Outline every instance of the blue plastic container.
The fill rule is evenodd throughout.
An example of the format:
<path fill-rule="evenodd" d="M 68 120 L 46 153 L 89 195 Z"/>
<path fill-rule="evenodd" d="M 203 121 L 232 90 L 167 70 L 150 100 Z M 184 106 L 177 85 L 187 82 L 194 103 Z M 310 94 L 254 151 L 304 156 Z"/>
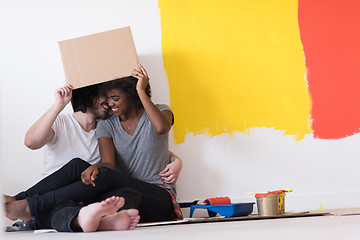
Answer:
<path fill-rule="evenodd" d="M 228 204 L 218 205 L 197 205 L 191 206 L 190 211 L 190 218 L 191 218 L 195 210 L 195 209 L 199 208 L 203 209 L 207 209 L 209 216 L 212 217 L 216 216 L 216 214 L 219 214 L 227 218 L 231 217 L 246 216 L 252 213 L 253 209 L 254 202 L 251 202 L 247 203 Z"/>

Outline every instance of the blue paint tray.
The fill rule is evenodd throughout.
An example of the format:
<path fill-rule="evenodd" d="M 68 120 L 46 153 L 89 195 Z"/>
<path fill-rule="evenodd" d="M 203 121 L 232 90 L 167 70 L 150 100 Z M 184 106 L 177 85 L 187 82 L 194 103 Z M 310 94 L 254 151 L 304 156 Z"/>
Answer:
<path fill-rule="evenodd" d="M 227 218 L 231 217 L 246 216 L 252 213 L 253 209 L 254 202 L 251 202 L 247 203 L 228 204 L 214 205 L 197 205 L 191 206 L 190 211 L 190 218 L 191 218 L 195 210 L 195 209 L 199 208 L 203 209 L 207 209 L 209 216 L 212 217 L 216 216 L 216 214 L 219 214 Z"/>

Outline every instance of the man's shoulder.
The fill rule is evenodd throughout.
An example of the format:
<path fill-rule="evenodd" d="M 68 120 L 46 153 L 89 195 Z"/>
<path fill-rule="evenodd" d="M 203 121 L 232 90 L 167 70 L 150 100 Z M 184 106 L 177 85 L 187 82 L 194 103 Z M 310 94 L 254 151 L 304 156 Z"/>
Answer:
<path fill-rule="evenodd" d="M 73 121 L 74 117 L 73 118 L 73 113 L 61 113 L 57 116 L 57 120 L 58 119 L 62 121 Z"/>
<path fill-rule="evenodd" d="M 70 128 L 72 129 L 80 127 L 80 125 L 77 121 L 73 115 L 73 113 L 62 113 L 58 115 L 53 125 L 53 127 L 62 129 L 65 128 Z"/>

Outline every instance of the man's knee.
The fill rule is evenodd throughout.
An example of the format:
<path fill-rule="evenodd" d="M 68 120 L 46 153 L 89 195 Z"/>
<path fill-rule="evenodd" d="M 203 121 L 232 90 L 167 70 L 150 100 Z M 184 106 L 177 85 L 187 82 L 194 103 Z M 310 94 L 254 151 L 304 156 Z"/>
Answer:
<path fill-rule="evenodd" d="M 91 166 L 89 163 L 79 158 L 75 158 L 71 160 L 65 165 L 64 164 L 63 170 L 67 171 L 66 172 L 66 173 L 71 174 L 72 177 L 75 178 L 79 177 L 80 174 L 90 166 Z"/>
<path fill-rule="evenodd" d="M 91 165 L 87 162 L 79 158 L 75 158 L 71 160 L 66 164 L 73 167 L 83 168 L 86 168 L 90 166 Z"/>

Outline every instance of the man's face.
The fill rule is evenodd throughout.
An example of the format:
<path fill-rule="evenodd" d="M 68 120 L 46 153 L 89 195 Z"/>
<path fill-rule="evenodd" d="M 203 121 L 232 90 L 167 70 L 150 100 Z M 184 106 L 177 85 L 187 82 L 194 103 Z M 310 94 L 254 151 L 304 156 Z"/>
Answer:
<path fill-rule="evenodd" d="M 107 98 L 104 96 L 100 96 L 98 100 L 93 109 L 91 109 L 96 119 L 105 119 L 112 114 L 112 112 L 107 102 Z"/>

